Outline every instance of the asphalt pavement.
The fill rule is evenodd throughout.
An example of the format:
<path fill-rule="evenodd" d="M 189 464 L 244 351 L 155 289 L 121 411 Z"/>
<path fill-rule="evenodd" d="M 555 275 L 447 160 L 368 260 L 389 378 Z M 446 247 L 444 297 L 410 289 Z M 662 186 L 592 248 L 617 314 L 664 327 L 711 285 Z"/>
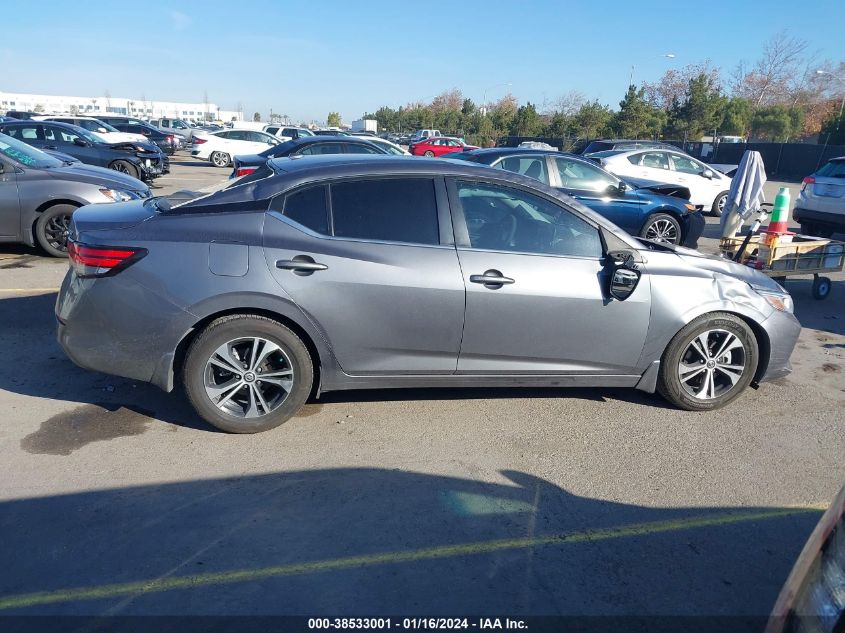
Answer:
<path fill-rule="evenodd" d="M 258 435 L 229 435 L 215 431 L 191 413 L 183 394 L 76 368 L 56 345 L 53 303 L 67 265 L 25 247 L 0 245 L 0 420 L 0 567 L 0 614 L 159 614 L 440 615 L 597 614 L 766 616 L 808 534 L 845 479 L 845 276 L 837 274 L 828 300 L 812 300 L 809 278 L 789 282 L 804 329 L 793 357 L 793 375 L 749 392 L 726 409 L 710 413 L 681 412 L 652 395 L 621 389 L 464 389 L 359 391 L 324 395 L 279 429 Z M 229 173 L 182 156 L 156 185 L 156 194 L 211 186 Z M 702 248 L 714 250 L 719 226 L 710 217 Z"/>

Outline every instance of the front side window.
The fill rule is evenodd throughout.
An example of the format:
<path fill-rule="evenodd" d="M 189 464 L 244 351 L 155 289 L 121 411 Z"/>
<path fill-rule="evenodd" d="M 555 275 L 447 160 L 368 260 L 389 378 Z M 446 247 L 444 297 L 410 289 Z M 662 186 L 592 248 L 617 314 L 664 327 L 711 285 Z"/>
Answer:
<path fill-rule="evenodd" d="M 545 199 L 521 190 L 485 183 L 458 181 L 457 188 L 467 227 L 471 248 L 533 254 L 601 258 L 602 248 L 598 230 L 587 222 L 563 207 Z"/>
<path fill-rule="evenodd" d="M 549 184 L 549 177 L 544 156 L 511 156 L 503 159 L 495 165 L 495 167 L 507 171 L 524 175 L 539 180 L 545 184 Z"/>
<path fill-rule="evenodd" d="M 607 191 L 609 187 L 618 185 L 616 179 L 598 168 L 582 161 L 563 158 L 554 158 L 561 181 L 561 186 L 566 188 L 600 192 Z"/>
<path fill-rule="evenodd" d="M 425 178 L 389 178 L 335 183 L 331 185 L 331 204 L 334 235 L 339 237 L 433 245 L 439 243 L 439 230 L 434 180 Z"/>
<path fill-rule="evenodd" d="M 700 174 L 708 168 L 691 158 L 677 155 L 670 155 L 675 170 L 679 172 L 693 174 Z"/>

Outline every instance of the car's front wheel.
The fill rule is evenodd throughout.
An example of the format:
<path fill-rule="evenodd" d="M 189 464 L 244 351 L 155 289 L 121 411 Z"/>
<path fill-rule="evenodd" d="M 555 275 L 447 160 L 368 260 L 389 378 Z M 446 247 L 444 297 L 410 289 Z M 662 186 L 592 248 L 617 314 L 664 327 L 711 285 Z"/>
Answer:
<path fill-rule="evenodd" d="M 681 242 L 681 229 L 680 224 L 674 216 L 666 213 L 658 213 L 649 217 L 641 229 L 640 236 L 652 240 L 677 244 Z"/>
<path fill-rule="evenodd" d="M 720 193 L 715 199 L 711 207 L 711 212 L 713 216 L 720 217 L 724 210 L 728 195 L 729 192 L 725 191 Z"/>
<path fill-rule="evenodd" d="M 76 207 L 66 204 L 57 204 L 43 211 L 36 221 L 34 229 L 36 241 L 47 254 L 54 257 L 67 257 L 67 241 L 72 213 L 75 211 Z"/>
<path fill-rule="evenodd" d="M 228 153 L 216 151 L 211 153 L 210 159 L 212 163 L 217 167 L 222 168 L 228 167 L 230 163 L 230 157 Z"/>
<path fill-rule="evenodd" d="M 110 168 L 119 172 L 124 173 L 137 179 L 141 179 L 140 169 L 135 165 L 129 161 L 123 160 L 117 160 L 111 164 Z"/>
<path fill-rule="evenodd" d="M 673 404 L 683 409 L 695 411 L 706 411 L 720 408 L 738 397 L 751 381 L 756 371 L 759 355 L 757 342 L 753 332 L 743 320 L 729 313 L 710 313 L 699 317 L 680 330 L 671 341 L 663 355 L 658 382 L 658 392 Z"/>
<path fill-rule="evenodd" d="M 428 150 L 423 154 L 427 157 L 434 157 L 435 155 L 433 151 L 429 150 Z"/>
<path fill-rule="evenodd" d="M 263 316 L 241 314 L 223 317 L 213 322 L 201 332 L 188 349 L 183 370 L 183 383 L 190 402 L 202 418 L 219 429 L 234 433 L 256 433 L 277 427 L 292 417 L 306 401 L 312 388 L 314 369 L 307 348 L 296 334 L 278 322 Z"/>

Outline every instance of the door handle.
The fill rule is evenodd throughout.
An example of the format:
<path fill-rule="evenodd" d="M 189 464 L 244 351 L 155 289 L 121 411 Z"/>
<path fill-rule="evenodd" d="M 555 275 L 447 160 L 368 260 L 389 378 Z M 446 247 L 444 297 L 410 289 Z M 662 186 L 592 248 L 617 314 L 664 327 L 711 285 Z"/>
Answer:
<path fill-rule="evenodd" d="M 502 273 L 496 270 L 489 270 L 481 274 L 470 275 L 470 282 L 481 284 L 491 289 L 497 289 L 502 287 L 503 285 L 515 283 L 515 280 L 511 278 L 503 276 Z"/>
<path fill-rule="evenodd" d="M 298 255 L 290 260 L 277 260 L 276 267 L 280 269 L 290 270 L 299 275 L 309 275 L 317 271 L 327 270 L 328 266 L 314 261 L 310 256 Z"/>

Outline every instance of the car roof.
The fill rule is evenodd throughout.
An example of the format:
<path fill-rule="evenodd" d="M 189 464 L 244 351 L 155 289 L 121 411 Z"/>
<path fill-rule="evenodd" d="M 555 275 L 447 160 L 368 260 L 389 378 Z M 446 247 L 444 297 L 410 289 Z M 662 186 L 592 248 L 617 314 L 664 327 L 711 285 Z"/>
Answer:
<path fill-rule="evenodd" d="M 557 157 L 566 157 L 593 164 L 593 162 L 581 156 L 555 150 L 505 147 L 479 149 L 463 152 L 462 155 L 467 156 L 480 157 L 482 160 L 476 162 L 491 163 L 497 159 L 511 156 L 528 155 L 551 155 Z"/>

